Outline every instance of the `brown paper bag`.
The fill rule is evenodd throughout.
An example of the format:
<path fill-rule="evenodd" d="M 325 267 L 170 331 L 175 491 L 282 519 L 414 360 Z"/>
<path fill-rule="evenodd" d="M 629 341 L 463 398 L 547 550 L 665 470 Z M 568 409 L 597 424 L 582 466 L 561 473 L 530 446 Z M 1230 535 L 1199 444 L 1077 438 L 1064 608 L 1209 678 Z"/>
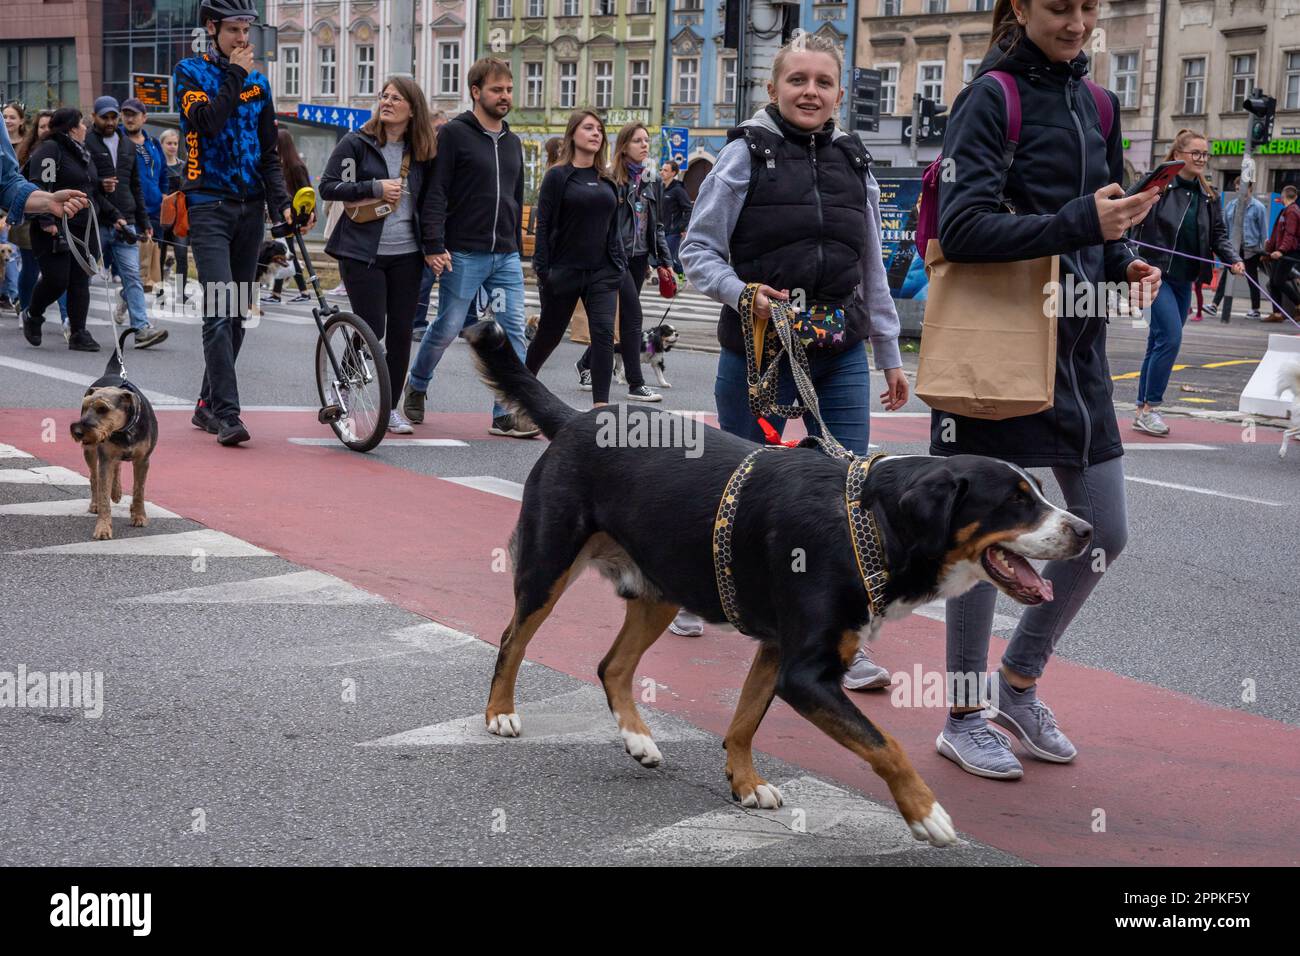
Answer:
<path fill-rule="evenodd" d="M 569 326 L 569 336 L 571 341 L 580 344 L 590 344 L 591 340 L 588 319 L 584 304 L 579 300 L 575 307 L 574 313 Z M 619 342 L 618 307 L 616 306 L 614 333 L 614 341 L 617 346 Z"/>
<path fill-rule="evenodd" d="M 1059 260 L 1057 256 L 1005 263 L 948 263 L 936 239 L 929 242 L 925 263 L 929 282 L 917 373 L 916 395 L 932 408 L 974 418 L 998 420 L 1037 413 L 1052 407 L 1056 362 L 1057 328 L 1055 291 L 1059 286 Z"/>
<path fill-rule="evenodd" d="M 147 239 L 141 239 L 139 243 L 140 271 L 142 284 L 146 292 L 151 291 L 153 285 L 161 282 L 161 247 L 157 242 Z"/>

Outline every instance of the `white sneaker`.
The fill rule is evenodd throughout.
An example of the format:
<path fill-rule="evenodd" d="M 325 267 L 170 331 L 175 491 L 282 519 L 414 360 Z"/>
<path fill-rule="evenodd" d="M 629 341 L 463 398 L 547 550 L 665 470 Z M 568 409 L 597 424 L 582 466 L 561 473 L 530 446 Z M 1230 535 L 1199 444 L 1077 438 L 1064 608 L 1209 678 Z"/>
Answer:
<path fill-rule="evenodd" d="M 1134 419 L 1132 427 L 1136 430 L 1158 437 L 1165 437 L 1171 431 L 1159 413 L 1153 408 L 1145 412 L 1139 411 Z"/>
<path fill-rule="evenodd" d="M 686 636 L 695 637 L 702 636 L 704 628 L 704 622 L 702 618 L 683 609 L 679 611 L 673 621 L 668 627 L 671 632 L 680 636 Z"/>
<path fill-rule="evenodd" d="M 843 678 L 843 686 L 849 690 L 866 690 L 887 687 L 891 685 L 891 676 L 888 670 L 873 662 L 864 650 L 859 649 Z"/>
<path fill-rule="evenodd" d="M 1246 313 L 1245 317 L 1248 319 L 1257 320 L 1261 318 L 1261 312 L 1257 309 L 1251 309 Z"/>
<path fill-rule="evenodd" d="M 391 410 L 388 424 L 388 431 L 397 434 L 413 434 L 413 429 L 411 423 L 404 418 L 397 410 Z"/>

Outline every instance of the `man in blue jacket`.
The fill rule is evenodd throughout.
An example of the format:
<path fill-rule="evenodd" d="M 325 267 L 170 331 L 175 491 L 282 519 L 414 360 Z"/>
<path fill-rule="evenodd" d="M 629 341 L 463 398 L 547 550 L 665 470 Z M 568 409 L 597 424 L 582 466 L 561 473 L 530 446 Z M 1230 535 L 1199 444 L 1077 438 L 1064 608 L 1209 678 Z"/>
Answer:
<path fill-rule="evenodd" d="M 161 238 L 161 209 L 163 196 L 168 192 L 168 179 L 166 159 L 159 141 L 143 129 L 147 118 L 144 104 L 139 99 L 131 98 L 121 103 L 121 117 L 124 136 L 134 146 L 136 155 L 136 167 L 145 208 L 156 241 Z"/>
<path fill-rule="evenodd" d="M 1244 214 L 1241 241 L 1236 250 L 1242 257 L 1247 273 L 1252 281 L 1250 286 L 1251 310 L 1245 314 L 1247 319 L 1260 319 L 1259 263 L 1268 235 L 1268 215 L 1266 207 L 1259 199 L 1252 195 Z M 1230 280 L 1225 273 L 1220 278 L 1213 303 L 1203 310 L 1211 316 L 1217 315 Z M 1225 206 L 1224 220 L 1231 230 L 1235 221 L 1240 185 L 1239 177 L 1233 184 L 1233 190 L 1238 194 Z M 1231 317 L 1226 314 L 1221 320 L 1226 323 Z"/>

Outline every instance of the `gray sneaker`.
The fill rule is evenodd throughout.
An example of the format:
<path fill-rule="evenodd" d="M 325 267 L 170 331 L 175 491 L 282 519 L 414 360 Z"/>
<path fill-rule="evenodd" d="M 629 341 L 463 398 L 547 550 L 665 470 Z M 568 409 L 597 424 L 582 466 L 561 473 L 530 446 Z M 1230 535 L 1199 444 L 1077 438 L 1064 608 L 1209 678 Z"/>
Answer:
<path fill-rule="evenodd" d="M 984 713 L 995 723 L 1011 731 L 1031 755 L 1045 761 L 1067 763 L 1073 760 L 1077 753 L 1076 748 L 1059 729 L 1053 711 L 1037 697 L 1036 686 L 1020 692 L 1007 683 L 1000 671 L 996 676 L 999 682 L 996 708 L 991 705 Z"/>
<path fill-rule="evenodd" d="M 704 628 L 704 622 L 702 618 L 682 608 L 668 627 L 672 633 L 682 636 L 695 637 L 702 636 Z"/>
<path fill-rule="evenodd" d="M 1133 429 L 1158 437 L 1164 437 L 1168 435 L 1170 430 L 1158 411 L 1153 408 L 1145 412 L 1139 411 L 1133 422 Z"/>
<path fill-rule="evenodd" d="M 887 687 L 891 684 L 891 676 L 887 669 L 874 663 L 863 649 L 859 649 L 844 676 L 842 682 L 845 689 L 855 691 L 876 689 Z"/>
<path fill-rule="evenodd" d="M 939 754 L 951 760 L 968 773 L 992 779 L 1020 779 L 1023 775 L 1023 768 L 1010 748 L 1010 742 L 1004 734 L 990 727 L 982 715 L 973 713 L 960 720 L 948 715 L 944 728 L 936 740 L 936 748 Z"/>
<path fill-rule="evenodd" d="M 169 332 L 165 329 L 160 329 L 152 325 L 147 325 L 137 330 L 135 338 L 135 348 L 140 349 L 145 349 L 160 343 L 168 338 Z"/>
<path fill-rule="evenodd" d="M 426 393 L 413 390 L 409 383 L 405 387 L 402 410 L 406 419 L 412 423 L 421 424 L 424 420 Z"/>

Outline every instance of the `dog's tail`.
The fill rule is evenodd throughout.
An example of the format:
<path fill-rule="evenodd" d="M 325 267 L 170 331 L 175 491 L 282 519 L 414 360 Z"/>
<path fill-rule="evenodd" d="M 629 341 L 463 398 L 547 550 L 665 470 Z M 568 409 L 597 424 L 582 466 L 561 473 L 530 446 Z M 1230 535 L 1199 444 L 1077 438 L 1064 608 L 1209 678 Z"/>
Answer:
<path fill-rule="evenodd" d="M 492 321 L 483 321 L 472 326 L 465 334 L 474 352 L 480 375 L 486 384 L 495 391 L 503 402 L 523 410 L 542 430 L 548 439 L 552 439 L 568 421 L 578 416 L 580 412 L 554 396 L 521 362 L 500 326 Z"/>
<path fill-rule="evenodd" d="M 105 374 L 120 376 L 123 369 L 118 353 L 124 350 L 126 339 L 130 336 L 136 335 L 137 331 L 134 327 L 129 326 L 122 331 L 118 337 L 118 347 L 110 354 L 108 362 L 106 366 Z"/>

